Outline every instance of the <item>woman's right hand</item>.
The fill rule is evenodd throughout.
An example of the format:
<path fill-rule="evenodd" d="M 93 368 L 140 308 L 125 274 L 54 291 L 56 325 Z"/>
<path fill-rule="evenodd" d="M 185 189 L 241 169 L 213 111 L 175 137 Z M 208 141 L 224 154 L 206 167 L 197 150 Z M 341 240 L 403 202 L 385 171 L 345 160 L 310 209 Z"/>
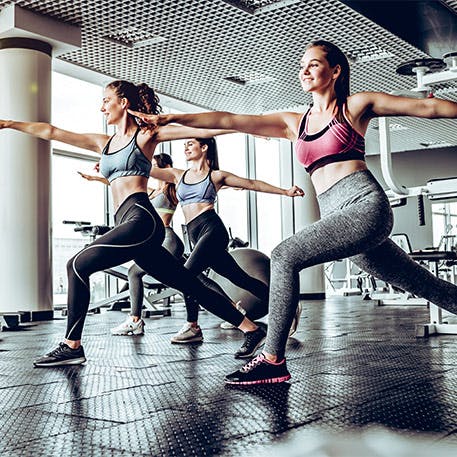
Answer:
<path fill-rule="evenodd" d="M 79 171 L 77 171 L 78 174 L 85 179 L 89 181 L 96 181 L 101 182 L 105 184 L 107 184 L 109 183 L 107 179 L 101 176 L 90 175 Z"/>
<path fill-rule="evenodd" d="M 8 128 L 9 126 L 10 121 L 6 120 L 0 119 L 0 129 Z"/>

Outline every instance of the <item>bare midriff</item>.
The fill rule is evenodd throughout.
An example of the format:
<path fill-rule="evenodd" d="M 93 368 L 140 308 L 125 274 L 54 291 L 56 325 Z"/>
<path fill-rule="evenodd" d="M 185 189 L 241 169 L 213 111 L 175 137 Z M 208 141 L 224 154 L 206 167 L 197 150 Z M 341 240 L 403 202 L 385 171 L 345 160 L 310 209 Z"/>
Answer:
<path fill-rule="evenodd" d="M 363 160 L 350 160 L 348 161 L 331 163 L 318 169 L 312 174 L 311 179 L 317 195 L 318 195 L 326 191 L 336 183 L 345 177 L 357 171 L 365 170 L 368 168 Z"/>
<path fill-rule="evenodd" d="M 113 198 L 114 211 L 116 211 L 123 202 L 131 195 L 138 192 L 143 192 L 147 193 L 147 184 L 148 180 L 146 177 L 138 176 L 124 176 L 114 179 L 110 184 L 111 189 Z"/>

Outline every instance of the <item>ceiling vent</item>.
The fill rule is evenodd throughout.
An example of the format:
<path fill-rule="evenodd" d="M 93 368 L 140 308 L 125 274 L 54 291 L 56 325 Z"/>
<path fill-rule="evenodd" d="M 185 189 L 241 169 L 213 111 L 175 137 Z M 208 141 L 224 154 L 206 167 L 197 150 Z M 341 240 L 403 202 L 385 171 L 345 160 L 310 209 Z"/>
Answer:
<path fill-rule="evenodd" d="M 370 47 L 351 50 L 346 52 L 346 55 L 350 62 L 354 63 L 369 62 L 390 58 L 395 57 L 393 53 L 387 51 L 377 46 Z"/>
<path fill-rule="evenodd" d="M 103 38 L 109 41 L 125 46 L 129 48 L 137 48 L 149 45 L 160 43 L 166 41 L 166 38 L 165 38 L 137 28 L 135 27 L 130 27 L 130 28 L 115 32 L 108 35 Z"/>
<path fill-rule="evenodd" d="M 249 73 L 243 73 L 223 78 L 230 82 L 238 84 L 244 86 L 248 86 L 266 83 L 275 81 L 275 78 L 257 73 L 253 72 Z"/>
<path fill-rule="evenodd" d="M 271 11 L 291 5 L 298 3 L 303 0 L 222 0 L 225 2 L 245 12 L 252 14 L 258 14 L 266 12 Z"/>

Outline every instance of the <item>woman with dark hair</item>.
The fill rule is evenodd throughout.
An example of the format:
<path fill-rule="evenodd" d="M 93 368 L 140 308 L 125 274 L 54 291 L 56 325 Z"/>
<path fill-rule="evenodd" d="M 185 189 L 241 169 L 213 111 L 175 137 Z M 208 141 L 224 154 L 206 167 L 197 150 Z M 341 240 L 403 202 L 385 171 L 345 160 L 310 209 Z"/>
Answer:
<path fill-rule="evenodd" d="M 321 220 L 307 227 L 279 244 L 272 252 L 270 296 L 269 327 L 263 352 L 239 370 L 226 377 L 226 383 L 244 385 L 283 382 L 290 378 L 284 357 L 288 333 L 299 299 L 299 272 L 303 269 L 318 264 L 348 257 L 363 270 L 374 276 L 432 302 L 450 312 L 457 313 L 457 286 L 438 278 L 414 261 L 400 248 L 388 238 L 392 227 L 393 219 L 388 199 L 382 188 L 367 169 L 364 159 L 364 135 L 371 119 L 382 116 L 414 116 L 424 118 L 457 118 L 457 103 L 433 98 L 421 100 L 374 92 L 349 93 L 349 64 L 343 52 L 331 42 L 320 40 L 309 44 L 302 58 L 298 75 L 303 90 L 312 94 L 313 103 L 306 113 L 282 112 L 265 115 L 242 115 L 220 112 L 193 114 L 174 114 L 159 116 L 145 116 L 135 113 L 144 121 L 157 126 L 172 122 L 195 127 L 232 129 L 251 134 L 284 138 L 294 141 L 297 158 L 311 176 L 320 208 Z"/>
<path fill-rule="evenodd" d="M 137 86 L 129 81 L 114 81 L 106 86 L 101 111 L 105 115 L 107 124 L 117 126 L 116 133 L 112 137 L 102 134 L 81 134 L 60 129 L 47 123 L 0 120 L 0 129 L 11 128 L 47 140 L 55 140 L 100 153 L 100 171 L 110 183 L 115 211 L 115 227 L 76 254 L 67 264 L 68 284 L 68 314 L 66 336 L 59 346 L 33 363 L 38 367 L 47 367 L 82 364 L 86 361 L 81 338 L 90 297 L 89 280 L 91 274 L 132 260 L 151 275 L 165 284 L 197 298 L 202 305 L 222 319 L 231 323 L 244 332 L 249 342 L 255 346 L 265 336 L 264 331 L 238 311 L 225 296 L 218 294 L 204 286 L 201 282 L 161 245 L 164 239 L 164 226 L 160 217 L 148 199 L 147 186 L 154 151 L 160 142 L 190 137 L 188 135 L 209 136 L 228 132 L 211 132 L 177 126 L 165 126 L 157 129 L 152 133 L 141 127 L 136 120 L 127 110 L 131 108 L 143 113 L 160 113 L 159 99 L 151 87 L 144 84 Z"/>
<path fill-rule="evenodd" d="M 184 142 L 184 153 L 190 166 L 186 171 L 174 168 L 153 169 L 150 176 L 176 184 L 177 197 L 183 211 L 189 236 L 193 249 L 184 266 L 198 276 L 208 286 L 222 294 L 224 293 L 220 286 L 202 273 L 209 267 L 222 276 L 228 279 L 237 286 L 249 291 L 264 302 L 268 304 L 268 286 L 261 281 L 248 275 L 236 262 L 227 250 L 229 238 L 226 228 L 214 209 L 217 193 L 221 187 L 231 187 L 294 197 L 303 195 L 303 191 L 295 185 L 289 189 L 283 189 L 258 180 L 247 179 L 219 169 L 217 146 L 214 138 L 190 138 Z M 187 316 L 187 321 L 178 333 L 172 337 L 171 342 L 184 344 L 203 341 L 203 335 L 198 323 L 198 305 L 192 297 L 185 297 Z M 259 340 L 258 345 L 253 345 L 246 339 L 245 343 L 234 356 L 238 358 L 251 357 L 263 340 Z"/>
<path fill-rule="evenodd" d="M 168 183 L 160 180 L 156 180 L 156 188 L 152 188 L 148 187 L 148 195 L 151 203 L 160 216 L 165 228 L 165 236 L 162 246 L 175 257 L 182 261 L 184 251 L 184 247 L 183 243 L 171 226 L 172 218 L 178 203 L 175 186 L 173 183 Z M 121 292 L 128 289 L 130 293 L 131 310 L 129 316 L 119 325 L 111 329 L 112 335 L 143 335 L 145 323 L 141 317 L 144 297 L 144 288 L 142 278 L 148 273 L 137 265 L 133 263 L 128 270 L 128 281 Z M 161 153 L 153 156 L 151 163 L 153 168 L 168 168 L 173 166 L 173 161 L 169 154 Z M 98 181 L 109 185 L 108 179 L 97 175 L 91 175 L 79 172 L 82 177 L 90 181 Z M 100 167 L 96 165 L 96 170 Z"/>

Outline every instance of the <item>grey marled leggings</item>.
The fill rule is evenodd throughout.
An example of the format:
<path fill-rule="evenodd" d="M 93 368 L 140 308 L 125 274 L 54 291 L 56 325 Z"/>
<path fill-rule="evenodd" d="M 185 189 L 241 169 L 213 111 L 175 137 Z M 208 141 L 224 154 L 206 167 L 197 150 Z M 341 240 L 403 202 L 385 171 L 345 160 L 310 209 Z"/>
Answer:
<path fill-rule="evenodd" d="M 388 238 L 393 224 L 393 217 L 388 200 L 382 188 L 368 170 L 363 170 L 348 175 L 317 197 L 321 213 L 321 219 L 280 243 L 272 252 L 269 309 L 269 325 L 264 351 L 283 359 L 289 331 L 299 299 L 299 272 L 303 269 L 314 265 L 350 257 L 353 262 L 363 270 L 377 278 L 424 298 L 450 312 L 457 314 L 457 286 L 436 277 L 416 262 Z"/>

